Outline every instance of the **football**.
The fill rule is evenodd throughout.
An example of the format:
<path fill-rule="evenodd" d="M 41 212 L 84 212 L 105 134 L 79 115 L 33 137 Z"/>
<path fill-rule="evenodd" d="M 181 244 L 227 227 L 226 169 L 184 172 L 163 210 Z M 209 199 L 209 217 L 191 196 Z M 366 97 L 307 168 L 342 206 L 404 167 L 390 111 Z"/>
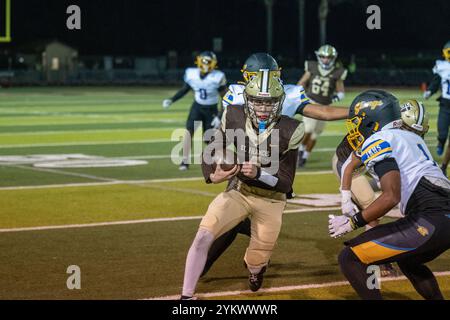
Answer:
<path fill-rule="evenodd" d="M 223 150 L 222 152 L 218 152 L 214 157 L 214 164 L 213 169 L 215 170 L 217 164 L 220 165 L 221 169 L 225 171 L 228 171 L 233 169 L 236 164 L 238 164 L 237 157 L 236 153 L 232 151 L 228 150 Z"/>

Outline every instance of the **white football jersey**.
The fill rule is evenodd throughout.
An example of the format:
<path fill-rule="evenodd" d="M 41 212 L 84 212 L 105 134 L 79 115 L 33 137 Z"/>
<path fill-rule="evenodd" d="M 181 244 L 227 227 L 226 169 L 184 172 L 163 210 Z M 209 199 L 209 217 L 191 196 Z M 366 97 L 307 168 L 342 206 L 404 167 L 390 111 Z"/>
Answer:
<path fill-rule="evenodd" d="M 295 116 L 295 113 L 299 106 L 309 104 L 311 103 L 309 99 L 306 95 L 304 88 L 302 86 L 292 85 L 284 85 L 285 97 L 282 107 L 282 114 L 291 117 Z M 227 93 L 224 96 L 222 100 L 222 105 L 225 109 L 229 104 L 239 105 L 243 105 L 245 102 L 243 93 L 246 86 L 238 84 L 234 84 L 229 86 Z"/>
<path fill-rule="evenodd" d="M 374 168 L 375 164 L 387 158 L 394 158 L 398 165 L 401 177 L 401 196 L 400 211 L 404 214 L 409 199 L 421 178 L 425 175 L 442 179 L 447 179 L 442 172 L 433 159 L 423 139 L 416 134 L 409 131 L 398 129 L 389 129 L 377 132 L 371 136 L 364 142 L 361 153 L 361 159 L 367 169 L 374 177 L 378 178 L 375 173 Z"/>
<path fill-rule="evenodd" d="M 218 89 L 221 87 L 226 85 L 226 79 L 225 75 L 222 71 L 218 70 L 214 70 L 209 73 L 203 78 L 200 77 L 200 68 L 187 68 L 184 75 L 184 81 L 191 87 L 195 94 L 195 100 L 198 104 L 205 105 L 213 105 L 218 103 L 220 95 Z"/>
<path fill-rule="evenodd" d="M 441 60 L 437 60 L 435 65 L 433 69 L 433 74 L 438 74 L 441 78 L 441 84 L 442 96 L 447 99 L 450 99 L 450 63 L 449 61 Z"/>

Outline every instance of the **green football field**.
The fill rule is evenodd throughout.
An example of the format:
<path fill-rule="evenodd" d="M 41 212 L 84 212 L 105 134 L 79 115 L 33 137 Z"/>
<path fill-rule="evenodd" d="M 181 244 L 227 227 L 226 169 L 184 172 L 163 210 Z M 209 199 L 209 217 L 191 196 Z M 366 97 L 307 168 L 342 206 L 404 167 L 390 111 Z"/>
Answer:
<path fill-rule="evenodd" d="M 212 199 L 224 189 L 224 185 L 206 185 L 202 179 L 199 165 L 192 165 L 188 172 L 180 172 L 177 165 L 171 161 L 171 151 L 180 143 L 177 135 L 184 126 L 192 99 L 190 95 L 165 110 L 161 107 L 162 100 L 173 95 L 177 88 L 102 87 L 98 88 L 46 88 L 0 88 L 0 299 L 140 299 L 177 296 L 181 291 L 185 258 L 201 217 Z M 328 123 L 305 169 L 297 172 L 294 189 L 299 196 L 287 206 L 282 230 L 261 290 L 256 294 L 247 292 L 247 273 L 242 261 L 248 239 L 241 235 L 198 284 L 198 293 L 206 299 L 356 299 L 355 295 L 338 270 L 337 256 L 346 238 L 335 240 L 328 237 L 327 214 L 338 212 L 338 183 L 331 171 L 331 158 L 345 131 L 344 122 Z M 390 299 L 419 299 L 409 283 L 401 279 L 381 283 L 382 289 Z M 446 253 L 430 264 L 433 271 L 440 272 L 438 280 L 447 298 L 450 294 L 450 254 Z M 437 102 L 433 100 L 425 104 L 430 115 L 430 129 L 426 141 L 435 157 Z M 68 290 L 66 283 L 69 276 L 67 269 L 72 265 L 79 266 L 81 273 L 81 290 Z M 401 101 L 410 98 L 420 99 L 421 91 L 392 89 Z M 350 89 L 341 105 L 347 105 L 359 91 Z M 199 154 L 202 145 L 200 141 L 194 153 Z"/>

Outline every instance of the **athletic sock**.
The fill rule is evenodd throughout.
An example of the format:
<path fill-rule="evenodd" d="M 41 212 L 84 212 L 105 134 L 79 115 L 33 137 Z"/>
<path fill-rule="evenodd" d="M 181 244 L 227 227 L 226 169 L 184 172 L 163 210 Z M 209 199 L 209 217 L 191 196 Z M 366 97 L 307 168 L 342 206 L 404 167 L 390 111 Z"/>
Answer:
<path fill-rule="evenodd" d="M 187 256 L 186 263 L 183 285 L 182 295 L 185 296 L 191 297 L 194 295 L 195 289 L 206 262 L 209 248 L 214 240 L 214 235 L 210 232 L 200 228 L 190 248 Z"/>
<path fill-rule="evenodd" d="M 303 154 L 303 159 L 308 159 L 308 158 L 310 154 L 310 152 L 306 151 L 304 151 Z"/>

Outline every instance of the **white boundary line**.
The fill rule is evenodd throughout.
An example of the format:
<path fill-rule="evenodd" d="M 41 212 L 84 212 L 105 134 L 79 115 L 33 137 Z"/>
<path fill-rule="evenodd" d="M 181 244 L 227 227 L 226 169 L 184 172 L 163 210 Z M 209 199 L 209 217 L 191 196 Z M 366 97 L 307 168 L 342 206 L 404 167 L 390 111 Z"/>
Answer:
<path fill-rule="evenodd" d="M 167 222 L 175 221 L 196 220 L 200 220 L 204 216 L 186 216 L 184 217 L 154 218 L 134 220 L 113 221 L 109 222 L 90 223 L 84 224 L 74 224 L 64 225 L 44 226 L 32 227 L 10 228 L 0 229 L 0 233 L 9 233 L 14 232 L 33 231 L 51 230 L 62 229 L 81 228 L 94 227 L 100 227 L 105 226 L 120 225 L 139 224 L 144 223 Z M 306 208 L 285 210 L 284 214 L 302 213 L 315 212 L 330 211 L 339 210 L 341 207 L 325 207 L 323 208 Z"/>
<path fill-rule="evenodd" d="M 170 178 L 166 179 L 159 179 L 137 180 L 118 180 L 106 177 L 98 177 L 90 175 L 89 174 L 89 178 L 93 179 L 102 180 L 109 180 L 111 181 L 97 182 L 78 183 L 58 184 L 27 186 L 22 186 L 0 187 L 0 191 L 5 190 L 17 190 L 40 189 L 56 188 L 75 187 L 82 187 L 99 186 L 106 185 L 129 184 L 161 183 L 168 182 L 198 181 L 203 180 L 203 177 Z M 309 175 L 322 175 L 331 174 L 334 172 L 330 170 L 324 170 L 322 171 L 314 171 L 296 172 L 296 176 Z M 59 170 L 56 172 L 51 172 L 54 173 L 72 175 L 78 175 L 78 173 L 66 172 Z M 29 167 L 15 166 L 23 169 L 29 169 Z M 83 177 L 87 178 L 87 176 L 81 173 L 79 177 Z M 50 170 L 45 169 L 46 172 Z M 45 171 L 43 169 L 39 171 Z"/>
<path fill-rule="evenodd" d="M 336 282 L 319 283 L 315 284 L 297 285 L 279 287 L 265 288 L 258 290 L 258 293 L 274 293 L 290 291 L 333 287 L 349 285 L 349 282 L 345 281 L 334 281 Z M 247 290 L 238 290 L 236 291 L 228 291 L 218 292 L 202 293 L 195 295 L 199 298 L 206 298 L 226 296 L 235 296 L 243 294 L 254 294 L 254 292 Z M 172 295 L 170 296 L 166 296 L 146 298 L 140 300 L 179 300 L 181 295 Z M 381 283 L 386 282 L 402 280 L 407 280 L 406 276 L 401 276 L 397 277 L 389 277 L 381 278 Z M 434 275 L 438 277 L 446 276 L 450 276 L 450 271 L 445 271 L 443 272 L 435 272 Z"/>

